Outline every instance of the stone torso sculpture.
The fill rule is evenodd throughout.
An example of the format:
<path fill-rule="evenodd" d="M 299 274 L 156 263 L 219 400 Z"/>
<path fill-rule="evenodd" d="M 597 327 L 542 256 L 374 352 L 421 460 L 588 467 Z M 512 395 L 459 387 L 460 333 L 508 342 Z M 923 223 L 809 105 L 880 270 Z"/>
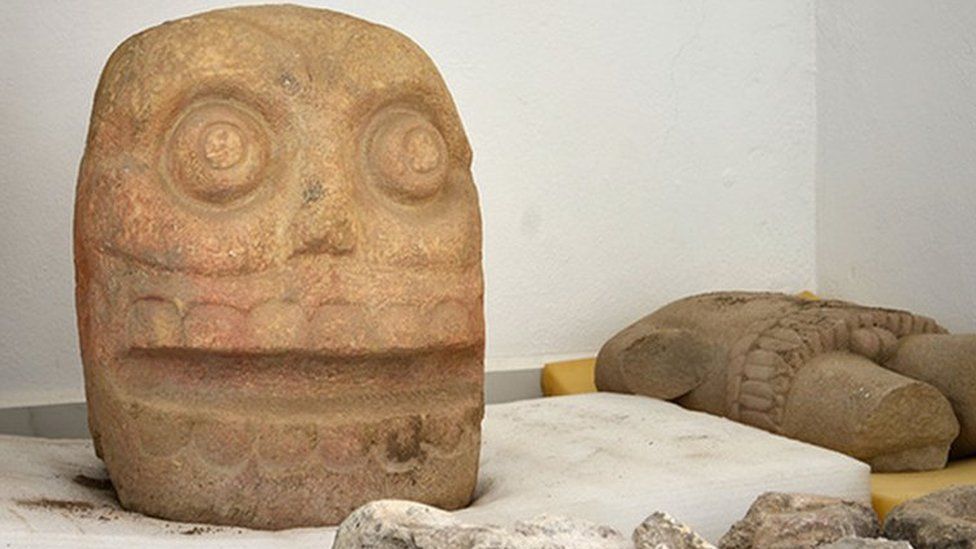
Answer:
<path fill-rule="evenodd" d="M 451 98 L 437 70 L 419 47 L 395 31 L 333 12 L 289 6 L 237 8 L 206 13 L 153 28 L 129 39 L 112 54 L 99 83 L 77 190 L 75 240 L 78 318 L 92 436 L 124 507 L 168 519 L 275 528 L 338 523 L 358 505 L 377 498 L 404 498 L 452 509 L 467 505 L 476 483 L 483 399 L 483 327 L 480 213 L 470 170 L 471 152 Z"/>
<path fill-rule="evenodd" d="M 953 455 L 967 455 L 976 450 L 976 393 L 970 380 L 976 372 L 976 337 L 948 335 L 934 320 L 902 311 L 867 307 L 839 301 L 812 301 L 775 293 L 724 292 L 690 297 L 667 305 L 623 330 L 604 345 L 597 358 L 596 383 L 601 390 L 630 392 L 671 400 L 689 408 L 720 415 L 779 434 L 835 449 L 868 462 L 877 471 L 930 469 L 944 467 L 951 444 Z"/>

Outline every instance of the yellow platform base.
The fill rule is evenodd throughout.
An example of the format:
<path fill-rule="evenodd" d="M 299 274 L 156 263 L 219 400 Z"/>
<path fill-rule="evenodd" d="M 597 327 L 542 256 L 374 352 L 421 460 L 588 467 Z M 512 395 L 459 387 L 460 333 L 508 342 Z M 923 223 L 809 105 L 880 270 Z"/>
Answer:
<path fill-rule="evenodd" d="M 932 492 L 955 485 L 976 484 L 976 457 L 950 462 L 946 468 L 941 470 L 911 473 L 876 473 L 871 475 L 873 506 L 882 519 L 896 506 L 905 501 L 926 495 Z"/>
<path fill-rule="evenodd" d="M 872 504 L 882 520 L 891 509 L 903 502 L 953 485 L 966 484 L 976 484 L 976 458 L 950 462 L 948 467 L 942 470 L 913 473 L 880 473 L 872 474 Z M 597 391 L 594 380 L 595 358 L 545 364 L 542 373 L 542 391 L 545 396 L 557 396 L 593 392 Z"/>
<path fill-rule="evenodd" d="M 597 390 L 594 379 L 595 365 L 595 358 L 548 363 L 543 368 L 541 379 L 542 392 L 544 396 L 557 396 L 596 392 Z"/>

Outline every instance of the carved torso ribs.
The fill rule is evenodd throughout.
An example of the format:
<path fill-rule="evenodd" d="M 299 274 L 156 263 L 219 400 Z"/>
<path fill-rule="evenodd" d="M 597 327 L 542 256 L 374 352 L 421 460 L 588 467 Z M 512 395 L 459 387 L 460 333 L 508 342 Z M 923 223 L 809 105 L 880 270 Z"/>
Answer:
<path fill-rule="evenodd" d="M 946 333 L 936 322 L 929 318 L 902 311 L 868 308 L 840 301 L 815 302 L 800 300 L 796 311 L 777 318 L 764 319 L 747 328 L 746 333 L 730 348 L 728 378 L 728 418 L 781 434 L 785 405 L 796 371 L 816 355 L 838 351 L 850 351 L 882 364 L 894 354 L 898 339 L 913 334 Z"/>

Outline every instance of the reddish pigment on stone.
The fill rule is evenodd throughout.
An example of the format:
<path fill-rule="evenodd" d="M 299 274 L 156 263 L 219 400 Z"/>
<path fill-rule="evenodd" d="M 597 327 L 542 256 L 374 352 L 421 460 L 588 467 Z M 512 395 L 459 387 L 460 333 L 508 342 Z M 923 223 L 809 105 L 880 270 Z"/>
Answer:
<path fill-rule="evenodd" d="M 329 11 L 289 6 L 264 6 L 215 11 L 164 24 L 129 38 L 111 56 L 99 84 L 77 190 L 75 232 L 78 319 L 92 434 L 123 507 L 167 519 L 269 528 L 336 524 L 360 504 L 379 498 L 411 499 L 449 509 L 466 506 L 476 483 L 482 414 L 484 323 L 482 308 L 481 225 L 477 194 L 470 171 L 471 152 L 452 99 L 436 68 L 419 47 L 393 30 Z"/>

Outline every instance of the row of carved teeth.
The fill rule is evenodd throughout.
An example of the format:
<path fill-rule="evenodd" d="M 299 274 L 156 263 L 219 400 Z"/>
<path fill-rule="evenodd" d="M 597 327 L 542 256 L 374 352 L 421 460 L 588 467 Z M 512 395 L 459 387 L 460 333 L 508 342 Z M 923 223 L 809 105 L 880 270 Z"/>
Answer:
<path fill-rule="evenodd" d="M 161 298 L 142 298 L 131 304 L 128 315 L 128 335 L 131 347 L 137 349 L 184 348 L 224 351 L 267 351 L 300 349 L 356 352 L 392 348 L 411 348 L 458 345 L 477 341 L 483 331 L 479 312 L 457 300 L 445 300 L 426 307 L 393 304 L 375 308 L 349 304 L 324 304 L 308 312 L 298 304 L 279 301 L 266 302 L 246 311 L 223 304 L 200 303 L 187 305 Z"/>

